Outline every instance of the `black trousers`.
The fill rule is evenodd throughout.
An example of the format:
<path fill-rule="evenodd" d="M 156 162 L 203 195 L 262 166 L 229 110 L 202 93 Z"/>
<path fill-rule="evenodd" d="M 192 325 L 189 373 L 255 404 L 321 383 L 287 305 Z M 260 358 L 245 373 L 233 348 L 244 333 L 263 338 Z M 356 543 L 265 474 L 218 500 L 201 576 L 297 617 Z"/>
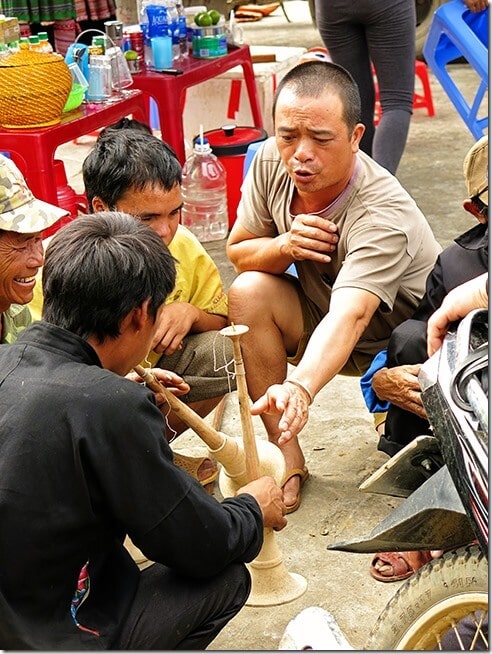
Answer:
<path fill-rule="evenodd" d="M 394 329 L 388 345 L 387 364 L 388 368 L 402 365 L 424 363 L 427 359 L 427 341 L 426 337 L 427 323 L 419 320 L 409 319 Z M 384 452 L 390 456 L 394 455 L 417 436 L 431 433 L 429 423 L 415 414 L 404 410 L 392 404 L 387 413 L 385 425 L 385 434 L 380 437 L 377 449 Z"/>
<path fill-rule="evenodd" d="M 204 650 L 230 620 L 236 615 L 246 602 L 251 588 L 250 575 L 245 565 L 240 563 L 231 564 L 221 573 L 211 578 L 193 579 L 185 577 L 160 564 L 156 563 L 141 572 L 139 586 L 130 611 L 120 635 L 113 644 L 112 649 L 159 650 Z"/>

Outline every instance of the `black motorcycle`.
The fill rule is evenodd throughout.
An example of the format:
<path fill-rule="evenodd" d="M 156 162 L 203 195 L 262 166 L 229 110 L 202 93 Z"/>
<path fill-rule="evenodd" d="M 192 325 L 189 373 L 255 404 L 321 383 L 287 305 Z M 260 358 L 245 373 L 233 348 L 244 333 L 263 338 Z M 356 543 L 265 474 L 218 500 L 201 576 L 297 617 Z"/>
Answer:
<path fill-rule="evenodd" d="M 418 550 L 444 550 L 444 554 L 428 563 L 401 585 L 378 619 L 364 648 L 372 650 L 488 650 L 488 318 L 486 310 L 476 310 L 461 321 L 457 329 L 448 334 L 440 350 L 423 365 L 419 377 L 423 401 L 434 435 L 418 437 L 361 485 L 362 491 L 405 497 L 405 501 L 364 538 L 332 544 L 327 548 L 361 553 Z"/>

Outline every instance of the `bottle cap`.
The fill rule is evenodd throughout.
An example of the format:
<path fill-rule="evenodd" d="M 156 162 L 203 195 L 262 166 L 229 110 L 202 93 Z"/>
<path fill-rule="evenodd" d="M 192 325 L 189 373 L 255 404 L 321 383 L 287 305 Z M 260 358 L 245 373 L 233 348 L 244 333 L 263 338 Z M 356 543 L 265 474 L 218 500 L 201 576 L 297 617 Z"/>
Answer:
<path fill-rule="evenodd" d="M 212 152 L 212 150 L 210 145 L 207 139 L 205 138 L 200 139 L 200 137 L 197 137 L 194 142 L 194 152 L 201 154 L 208 154 Z"/>

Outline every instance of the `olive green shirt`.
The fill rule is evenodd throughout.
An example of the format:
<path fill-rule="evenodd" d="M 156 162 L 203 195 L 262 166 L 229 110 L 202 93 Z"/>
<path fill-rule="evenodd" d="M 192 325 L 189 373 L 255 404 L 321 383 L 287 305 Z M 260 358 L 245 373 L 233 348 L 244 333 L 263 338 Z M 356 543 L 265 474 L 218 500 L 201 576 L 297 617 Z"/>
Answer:
<path fill-rule="evenodd" d="M 32 318 L 29 310 L 26 305 L 12 304 L 1 316 L 2 328 L 0 340 L 0 344 L 12 344 L 16 339 L 21 331 L 31 324 Z"/>

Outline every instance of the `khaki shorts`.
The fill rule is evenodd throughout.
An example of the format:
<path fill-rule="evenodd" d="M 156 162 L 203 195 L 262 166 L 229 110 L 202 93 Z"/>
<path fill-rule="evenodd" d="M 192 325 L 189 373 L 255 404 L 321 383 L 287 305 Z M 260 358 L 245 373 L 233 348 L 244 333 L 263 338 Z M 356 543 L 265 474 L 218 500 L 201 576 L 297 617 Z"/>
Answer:
<path fill-rule="evenodd" d="M 189 403 L 221 396 L 237 389 L 234 374 L 233 349 L 231 340 L 220 335 L 218 331 L 210 331 L 197 334 L 188 334 L 183 341 L 183 348 L 168 356 L 164 355 L 159 359 L 157 366 L 171 371 L 182 377 L 190 386 L 190 392 L 186 395 L 178 397 L 185 402 Z"/>
<path fill-rule="evenodd" d="M 312 334 L 325 315 L 320 310 L 303 292 L 298 282 L 294 280 L 300 303 L 303 317 L 303 332 L 296 352 L 292 357 L 288 357 L 288 362 L 293 365 L 297 365 L 301 359 L 305 351 L 308 342 Z M 373 359 L 373 355 L 354 351 L 339 374 L 350 376 L 362 376 L 369 367 Z"/>

